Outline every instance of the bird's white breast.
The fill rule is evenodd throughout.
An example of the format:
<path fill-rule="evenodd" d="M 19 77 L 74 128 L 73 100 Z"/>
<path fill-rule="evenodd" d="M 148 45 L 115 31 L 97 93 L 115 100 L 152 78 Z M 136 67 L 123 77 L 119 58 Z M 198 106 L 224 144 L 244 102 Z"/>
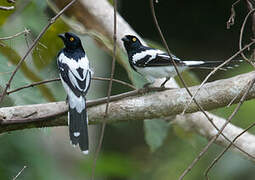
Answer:
<path fill-rule="evenodd" d="M 151 83 L 153 83 L 155 80 L 156 79 L 169 77 L 173 77 L 177 75 L 175 68 L 172 66 L 161 66 L 159 67 L 150 67 L 140 68 L 136 67 L 137 71 L 141 74 L 146 77 L 147 80 Z M 182 67 L 178 67 L 179 72 L 181 72 L 188 68 L 184 66 L 180 66 Z"/>

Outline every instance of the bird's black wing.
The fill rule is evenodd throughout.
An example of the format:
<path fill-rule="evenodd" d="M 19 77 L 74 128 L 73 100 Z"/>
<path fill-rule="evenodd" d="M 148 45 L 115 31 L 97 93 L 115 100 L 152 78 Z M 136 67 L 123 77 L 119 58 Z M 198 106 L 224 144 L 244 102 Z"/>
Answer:
<path fill-rule="evenodd" d="M 173 65 L 172 61 L 167 53 L 161 52 L 154 54 L 149 53 L 142 58 L 134 62 L 137 67 L 153 67 L 164 66 L 168 66 Z M 177 65 L 182 66 L 180 65 L 185 65 L 180 59 L 173 55 L 171 55 L 172 59 L 176 62 Z"/>
<path fill-rule="evenodd" d="M 69 65 L 58 56 L 58 58 L 57 62 L 60 75 L 62 79 L 77 97 L 86 94 L 89 88 L 91 80 L 91 72 L 89 68 L 83 69 L 85 68 L 83 68 L 77 64 L 77 68 L 75 68 Z M 69 61 L 73 61 L 75 60 L 71 60 Z"/>

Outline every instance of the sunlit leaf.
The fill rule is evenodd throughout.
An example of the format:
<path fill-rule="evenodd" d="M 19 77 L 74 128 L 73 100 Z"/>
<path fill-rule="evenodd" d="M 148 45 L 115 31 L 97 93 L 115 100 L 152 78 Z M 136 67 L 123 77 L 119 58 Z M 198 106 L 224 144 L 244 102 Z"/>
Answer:
<path fill-rule="evenodd" d="M 61 40 L 58 36 L 58 34 L 66 32 L 70 29 L 69 28 L 61 19 L 58 19 L 47 31 L 41 39 L 40 41 L 35 48 L 32 55 L 34 63 L 37 69 L 41 70 L 42 69 L 48 66 L 51 62 L 56 60 L 57 52 L 64 46 Z"/>

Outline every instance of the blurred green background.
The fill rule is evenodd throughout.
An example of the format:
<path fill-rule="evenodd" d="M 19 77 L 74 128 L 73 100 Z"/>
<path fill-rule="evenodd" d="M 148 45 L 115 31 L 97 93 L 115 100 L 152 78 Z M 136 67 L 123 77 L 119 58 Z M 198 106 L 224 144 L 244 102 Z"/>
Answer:
<path fill-rule="evenodd" d="M 198 154 L 207 143 L 206 139 L 190 132 L 186 132 L 179 127 L 169 124 L 162 120 L 152 121 L 147 120 L 145 124 L 135 121 L 107 125 L 102 149 L 97 162 L 96 179 L 109 180 L 154 180 L 177 179 L 183 171 Z M 161 27 L 167 39 L 169 47 L 177 56 L 184 59 L 199 60 L 203 59 L 216 60 L 225 60 L 238 50 L 238 43 L 240 27 L 247 11 L 245 4 L 241 3 L 236 8 L 237 15 L 235 24 L 230 30 L 226 30 L 226 22 L 229 18 L 232 1 L 226 0 L 205 1 L 201 0 L 193 1 L 172 1 L 160 0 L 160 4 L 156 4 L 156 12 Z M 69 144 L 69 140 L 67 127 L 57 127 L 55 128 L 31 129 L 13 132 L 0 135 L 0 180 L 11 179 L 25 166 L 27 167 L 19 178 L 24 180 L 35 179 L 42 180 L 61 179 L 65 180 L 74 179 L 90 179 L 93 156 L 85 156 L 81 154 L 78 148 L 74 148 Z M 0 37 L 10 36 L 27 28 L 32 31 L 27 37 L 21 36 L 14 39 L 0 42 L 4 46 L 0 46 L 0 85 L 3 86 L 9 78 L 17 63 L 24 54 L 32 42 L 54 13 L 48 5 L 47 1 L 33 0 L 17 1 L 15 11 L 0 11 Z M 57 34 L 73 30 L 60 18 L 46 33 L 15 77 L 11 87 L 13 89 L 29 83 L 57 77 L 56 62 L 56 54 L 63 46 L 61 40 L 57 38 Z M 144 0 L 120 0 L 118 8 L 120 13 L 133 28 L 152 45 L 161 45 L 160 40 L 152 20 L 148 1 Z M 23 90 L 6 97 L 3 106 L 9 106 L 41 103 L 64 100 L 66 95 L 60 83 L 57 82 Z M 251 180 L 255 178 L 254 164 L 235 153 L 227 152 L 210 174 L 212 180 L 237 180 L 242 179 Z M 88 54 L 95 76 L 110 77 L 111 56 L 97 46 L 91 37 L 81 35 L 84 47 Z M 203 179 L 203 172 L 210 163 L 223 148 L 213 145 L 207 153 L 184 179 L 191 180 Z M 234 119 L 232 123 L 244 128 L 253 122 L 254 113 L 254 101 L 245 102 Z M 105 96 L 107 91 L 107 82 L 93 81 L 89 92 L 88 99 L 93 99 Z M 230 77 L 253 70 L 248 64 L 244 63 L 240 67 L 226 72 L 220 72 L 213 76 L 209 81 Z M 199 84 L 210 71 L 200 70 L 192 70 L 183 74 L 189 85 Z M 100 125 L 90 126 L 91 144 L 93 151 L 97 145 Z M 130 82 L 124 68 L 117 64 L 115 78 Z M 212 111 L 223 117 L 229 117 L 235 106 L 228 108 L 223 108 Z M 131 90 L 114 83 L 112 95 Z M 249 22 L 245 32 L 245 43 L 252 37 Z M 10 5 L 4 0 L 0 0 L 0 5 Z M 255 132 L 254 128 L 251 132 Z"/>

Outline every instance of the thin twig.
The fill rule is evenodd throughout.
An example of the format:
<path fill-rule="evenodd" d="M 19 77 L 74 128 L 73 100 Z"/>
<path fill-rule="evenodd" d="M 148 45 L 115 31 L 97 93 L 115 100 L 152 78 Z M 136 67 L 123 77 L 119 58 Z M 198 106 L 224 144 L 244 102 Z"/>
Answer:
<path fill-rule="evenodd" d="M 0 38 L 0 40 L 9 40 L 19 36 L 23 34 L 25 34 L 25 35 L 30 33 L 30 30 L 25 28 L 24 31 L 19 32 L 11 36 L 4 37 Z"/>
<path fill-rule="evenodd" d="M 156 26 L 162 41 L 172 62 L 174 66 L 175 70 L 177 73 L 177 74 L 181 81 L 184 87 L 190 96 L 193 97 L 192 93 L 191 93 L 182 77 L 178 70 L 176 62 L 172 59 L 171 54 L 171 53 L 168 46 L 163 34 L 158 23 L 155 13 L 154 4 L 154 0 L 150 0 L 150 3 L 152 15 Z M 193 100 L 200 110 L 207 118 L 210 122 L 211 120 L 211 119 L 203 109 L 197 102 L 196 99 L 193 98 Z"/>
<path fill-rule="evenodd" d="M 17 72 L 26 58 L 32 50 L 36 45 L 40 39 L 51 25 L 63 14 L 65 10 L 69 8 L 76 0 L 73 0 L 63 8 L 57 15 L 50 19 L 50 20 L 46 26 L 45 26 L 37 37 L 28 50 L 19 62 L 16 67 L 7 83 L 1 95 L 0 100 L 0 104 L 1 104 L 5 96 L 8 89 L 9 88 L 14 77 Z"/>
<path fill-rule="evenodd" d="M 116 22 L 116 15 L 117 1 L 115 0 L 113 1 L 114 5 L 114 26 L 113 41 L 114 45 L 113 46 L 113 57 L 112 62 L 111 73 L 109 85 L 107 97 L 109 98 L 112 90 L 112 82 L 113 82 L 112 80 L 114 75 L 115 69 L 116 53 L 116 29 L 117 31 Z M 105 116 L 107 116 L 109 105 L 109 103 L 106 104 Z"/>
<path fill-rule="evenodd" d="M 45 80 L 37 82 L 31 83 L 21 87 L 17 88 L 13 90 L 9 91 L 6 92 L 6 95 L 8 95 L 21 90 L 32 87 L 37 86 L 43 84 L 49 83 L 51 82 L 60 81 L 60 78 L 55 78 L 53 79 Z M 114 79 L 112 79 L 112 81 L 126 86 L 131 88 L 132 89 L 136 90 L 137 88 L 134 86 L 130 84 L 120 80 Z M 110 81 L 110 78 L 96 77 L 92 77 L 92 80 L 109 81 Z"/>
<path fill-rule="evenodd" d="M 248 18 L 251 13 L 254 12 L 255 9 L 251 10 L 246 16 L 242 25 L 241 32 L 240 30 L 239 47 L 239 51 L 232 56 L 223 63 L 215 68 L 214 70 L 210 72 L 201 84 L 199 88 L 197 90 L 194 95 L 189 102 L 187 107 L 190 105 L 193 99 L 198 93 L 202 87 L 212 75 L 226 64 L 232 60 L 237 56 L 240 54 L 241 54 L 244 59 L 254 67 L 255 67 L 253 63 L 247 58 L 244 56 L 243 51 L 247 49 L 252 45 L 255 43 L 253 42 L 252 42 L 244 47 L 243 49 L 241 43 L 242 41 L 243 31 Z M 232 6 L 233 6 L 239 2 L 240 1 L 236 1 Z M 184 114 L 185 113 L 187 108 L 186 108 L 185 108 L 182 114 Z"/>
<path fill-rule="evenodd" d="M 255 78 L 247 84 L 249 84 L 249 85 L 242 97 L 235 109 L 231 115 L 224 124 L 221 129 L 222 132 L 223 130 L 227 125 L 233 118 L 236 114 L 245 100 L 245 99 L 248 94 L 248 93 L 253 86 L 255 82 Z M 215 159 L 214 160 L 207 169 L 206 168 L 205 175 L 206 179 L 209 179 L 208 174 L 209 172 L 216 163 L 226 151 L 234 142 L 234 139 L 230 144 L 230 146 L 228 147 Z M 216 140 L 220 134 L 221 133 L 217 133 L 217 135 L 212 139 L 215 139 Z"/>
<path fill-rule="evenodd" d="M 240 2 L 240 0 L 238 0 L 232 4 L 231 10 L 231 14 L 229 20 L 227 22 L 227 29 L 230 29 L 231 26 L 234 25 L 235 19 L 235 14 L 236 16 L 235 9 L 234 8 L 236 7 L 234 6 Z"/>
<path fill-rule="evenodd" d="M 28 166 L 24 166 L 13 179 L 14 180 L 16 180 L 27 167 Z"/>
<path fill-rule="evenodd" d="M 243 101 L 240 100 L 239 104 L 237 105 L 235 109 L 231 115 L 223 125 L 220 129 L 220 130 L 208 143 L 199 154 L 192 162 L 186 170 L 185 168 L 185 170 L 179 178 L 179 180 L 182 180 L 187 173 L 189 172 L 205 153 L 206 152 L 207 152 L 209 148 L 219 136 L 227 125 L 232 119 L 235 115 L 239 109 Z M 245 99 L 246 95 L 242 97 L 245 97 L 243 98 L 241 99 Z M 249 92 L 247 90 L 245 94 Z"/>
<path fill-rule="evenodd" d="M 113 43 L 114 43 L 113 48 L 113 57 L 112 62 L 111 73 L 109 85 L 108 89 L 107 100 L 105 112 L 105 116 L 107 116 L 108 112 L 109 105 L 111 92 L 112 90 L 112 86 L 113 78 L 115 70 L 116 52 L 116 44 L 117 36 L 116 38 L 117 24 L 117 15 L 116 17 L 117 11 L 117 1 L 115 0 L 113 0 L 114 12 L 114 22 Z M 100 152 L 103 141 L 104 133 L 106 125 L 106 124 L 105 120 L 102 125 L 101 132 L 97 149 L 96 150 L 96 151 L 93 163 L 92 171 L 92 175 L 91 179 L 94 180 L 95 174 L 96 162 Z"/>
<path fill-rule="evenodd" d="M 12 6 L 0 6 L 0 10 L 2 10 L 9 11 L 14 9 L 16 7 Z"/>
<path fill-rule="evenodd" d="M 216 157 L 207 170 L 208 172 L 206 173 L 209 173 L 209 168 L 211 169 L 218 161 L 226 152 L 233 144 L 236 140 L 246 132 L 251 129 L 251 128 L 255 126 L 255 122 L 253 123 L 247 127 L 247 128 L 237 135 L 229 145 Z"/>
<path fill-rule="evenodd" d="M 248 10 L 250 11 L 254 9 L 255 8 L 255 4 L 254 0 L 246 0 Z M 255 15 L 253 12 L 252 19 L 252 25 L 251 28 L 252 26 L 253 39 L 255 36 Z"/>
<path fill-rule="evenodd" d="M 92 80 L 97 80 L 108 81 L 112 81 L 126 86 L 132 89 L 136 90 L 137 88 L 131 84 L 125 82 L 117 79 L 113 79 L 100 77 L 93 77 Z"/>
<path fill-rule="evenodd" d="M 182 180 L 184 177 L 192 168 L 198 161 L 202 156 L 208 149 L 217 138 L 213 138 L 213 140 L 212 138 L 203 150 L 202 150 L 198 156 L 182 174 L 179 178 L 179 180 Z M 219 66 L 213 71 L 209 74 L 208 75 L 202 83 L 194 94 L 194 96 L 196 96 L 198 91 L 199 91 L 212 74 L 214 74 L 217 70 L 219 68 L 223 66 L 227 63 L 227 61 L 229 61 L 231 60 L 239 54 L 240 54 L 240 52 L 246 49 L 251 46 L 251 45 L 255 43 L 255 42 L 251 42 L 250 44 L 246 45 L 243 49 L 239 51 L 235 54 L 225 62 Z M 223 134 L 222 135 L 227 141 L 231 142 L 232 141 L 228 139 L 230 138 L 225 138 L 227 137 Z M 236 147 L 243 152 L 245 152 L 246 154 L 248 153 L 242 150 L 242 149 L 237 146 L 234 147 Z M 225 127 L 222 130 L 222 127 L 219 131 L 217 127 L 217 131 L 222 133 L 222 132 Z"/>
<path fill-rule="evenodd" d="M 241 54 L 244 59 L 248 62 L 254 67 L 255 67 L 253 63 L 247 58 L 245 56 L 243 53 L 244 50 L 248 48 L 252 45 L 253 45 L 253 42 L 252 42 L 247 46 L 245 47 L 247 48 L 242 48 L 242 40 L 244 28 L 248 18 L 249 17 L 251 13 L 255 11 L 255 9 L 254 9 L 250 11 L 246 16 L 243 23 L 240 31 L 239 46 L 239 52 L 238 52 L 231 57 L 222 64 L 219 66 L 215 68 L 215 70 L 210 73 L 201 84 L 200 86 L 202 89 L 203 84 L 207 81 L 212 74 L 213 74 L 220 68 L 224 65 L 231 61 L 233 59 L 238 55 Z M 196 97 L 196 95 L 200 89 L 199 87 L 196 93 L 195 91 L 194 97 L 195 95 Z M 192 101 L 192 98 L 189 103 L 189 106 Z M 182 112 L 185 113 L 186 109 Z"/>
<path fill-rule="evenodd" d="M 172 59 L 170 54 L 171 54 L 165 39 L 161 30 L 158 23 L 155 13 L 154 7 L 153 0 L 150 1 L 151 9 L 153 17 L 155 23 L 161 38 L 163 42 L 166 49 L 167 49 L 167 53 L 168 53 L 171 59 Z M 196 100 L 194 97 L 193 100 L 200 110 L 210 122 L 219 133 L 219 128 L 214 124 L 212 120 Z M 190 92 L 180 74 L 178 71 L 176 63 L 172 60 L 176 71 L 184 86 L 186 90 L 191 97 L 193 97 L 192 93 Z M 238 148 L 238 149 L 246 154 L 248 154 L 247 153 L 237 146 L 235 147 Z M 223 133 L 222 135 L 223 137 L 230 142 L 231 142 Z M 196 162 L 192 165 L 192 166 L 196 164 Z M 202 153 L 201 157 L 203 155 Z M 221 68 L 220 66 L 219 69 Z M 187 172 L 189 172 L 188 170 Z M 184 172 L 185 174 L 185 171 Z"/>
<path fill-rule="evenodd" d="M 189 102 L 187 107 L 191 104 L 193 100 L 197 95 L 198 93 L 204 85 L 213 74 L 221 68 L 232 60 L 236 57 L 242 52 L 247 49 L 255 43 L 255 41 L 251 42 L 245 46 L 237 52 L 224 62 L 218 66 L 206 76 L 206 77 L 200 85 L 196 92 L 194 94 Z M 182 113 L 183 115 L 186 112 L 187 108 L 186 107 Z"/>
<path fill-rule="evenodd" d="M 242 41 L 244 28 L 246 24 L 247 20 L 251 13 L 255 11 L 255 9 L 251 9 L 251 10 L 246 16 L 244 20 L 240 31 L 239 42 L 239 50 L 242 49 Z M 241 52 L 241 56 L 250 64 L 255 68 L 255 66 L 253 62 L 245 56 L 243 52 Z M 238 93 L 234 99 L 233 97 L 233 100 L 229 103 L 227 107 L 230 107 L 235 100 L 239 95 Z"/>
<path fill-rule="evenodd" d="M 247 22 L 248 17 L 255 11 L 255 9 L 252 9 L 246 16 L 244 20 L 240 31 L 239 44 L 239 50 L 242 49 L 242 42 L 244 29 Z M 254 69 L 255 67 L 255 66 L 253 62 L 251 62 L 251 60 L 246 57 L 242 51 L 241 54 L 241 55 L 247 62 L 253 66 Z"/>

